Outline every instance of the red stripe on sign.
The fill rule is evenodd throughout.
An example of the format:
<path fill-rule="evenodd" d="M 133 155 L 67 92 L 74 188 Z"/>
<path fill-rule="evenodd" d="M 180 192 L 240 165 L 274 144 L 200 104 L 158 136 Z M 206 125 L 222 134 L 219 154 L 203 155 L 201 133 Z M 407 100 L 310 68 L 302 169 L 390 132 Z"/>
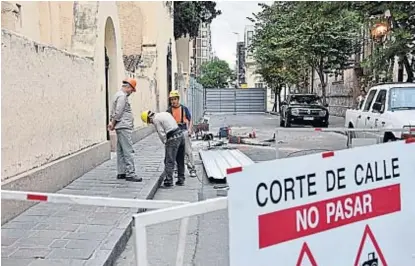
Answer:
<path fill-rule="evenodd" d="M 38 201 L 47 201 L 48 197 L 43 195 L 27 194 L 27 200 Z"/>
<path fill-rule="evenodd" d="M 412 137 L 410 138 L 405 139 L 405 143 L 409 144 L 410 143 L 415 143 L 415 138 Z"/>
<path fill-rule="evenodd" d="M 240 166 L 238 167 L 228 168 L 226 171 L 227 174 L 232 174 L 237 172 L 241 172 L 242 171 L 242 167 Z"/>
<path fill-rule="evenodd" d="M 326 152 L 322 153 L 322 158 L 324 158 L 333 157 L 334 155 L 334 151 L 329 151 L 331 152 Z"/>
<path fill-rule="evenodd" d="M 259 244 L 259 248 L 263 248 L 299 238 L 364 220 L 400 211 L 401 209 L 400 184 L 396 184 L 380 188 L 355 193 L 322 201 L 261 215 L 258 216 Z"/>
<path fill-rule="evenodd" d="M 322 131 L 322 129 L 320 128 L 316 128 L 313 130 L 318 131 Z"/>

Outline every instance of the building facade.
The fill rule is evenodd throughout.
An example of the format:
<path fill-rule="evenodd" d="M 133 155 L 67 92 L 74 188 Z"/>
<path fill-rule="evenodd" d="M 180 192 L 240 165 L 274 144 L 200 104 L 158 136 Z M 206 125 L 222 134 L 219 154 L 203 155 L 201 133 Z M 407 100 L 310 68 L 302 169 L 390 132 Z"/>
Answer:
<path fill-rule="evenodd" d="M 199 32 L 198 36 L 193 40 L 193 59 L 194 57 L 193 64 L 193 71 L 197 77 L 200 75 L 200 68 L 202 64 L 212 60 L 213 54 L 212 49 L 211 32 L 211 28 L 210 24 L 206 23 L 200 23 Z"/>
<path fill-rule="evenodd" d="M 98 1 L 79 2 L 18 2 L 2 1 L 2 66 L 2 92 L 2 189 L 55 192 L 97 165 L 110 158 L 111 141 L 115 136 L 108 133 L 109 107 L 113 95 L 120 87 L 122 79 L 127 76 L 137 78 L 137 92 L 131 96 L 130 101 L 135 117 L 134 142 L 152 133 L 154 128 L 141 124 L 140 112 L 149 109 L 158 111 L 167 109 L 169 91 L 173 86 L 177 69 L 176 44 L 174 40 L 172 2 L 130 2 Z M 25 202 L 2 201 L 2 224 L 30 206 Z"/>

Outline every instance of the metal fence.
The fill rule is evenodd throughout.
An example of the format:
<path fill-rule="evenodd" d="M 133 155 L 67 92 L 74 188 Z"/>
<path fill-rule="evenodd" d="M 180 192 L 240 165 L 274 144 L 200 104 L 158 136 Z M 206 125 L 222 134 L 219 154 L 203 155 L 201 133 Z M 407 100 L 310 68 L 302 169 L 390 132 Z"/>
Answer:
<path fill-rule="evenodd" d="M 190 82 L 189 87 L 187 90 L 187 106 L 190 110 L 192 114 L 192 123 L 196 123 L 203 117 L 204 113 L 204 90 L 202 85 L 197 82 L 195 78 L 191 77 L 190 78 Z"/>

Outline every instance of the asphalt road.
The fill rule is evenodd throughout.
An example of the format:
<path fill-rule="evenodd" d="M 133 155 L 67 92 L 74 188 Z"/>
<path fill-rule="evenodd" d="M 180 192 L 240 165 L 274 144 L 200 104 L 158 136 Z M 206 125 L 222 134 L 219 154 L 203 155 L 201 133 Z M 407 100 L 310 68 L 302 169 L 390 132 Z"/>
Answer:
<path fill-rule="evenodd" d="M 223 210 L 191 218 L 186 241 L 185 265 L 198 266 L 229 266 L 228 249 L 228 222 L 227 211 Z M 278 132 L 278 137 L 280 148 L 280 153 L 283 157 L 300 155 L 306 153 L 312 153 L 324 150 L 336 150 L 345 148 L 346 138 L 342 135 L 335 133 L 309 132 Z M 175 265 L 179 227 L 179 220 L 162 224 L 150 226 L 148 230 L 148 249 L 149 265 L 156 266 L 166 266 Z M 210 116 L 211 131 L 216 133 L 219 127 L 228 125 L 232 127 L 233 132 L 245 133 L 255 130 L 259 140 L 271 139 L 279 122 L 279 117 L 266 114 L 242 114 L 240 115 L 218 115 Z M 197 201 L 217 197 L 217 191 L 204 175 L 202 165 L 197 150 L 206 145 L 206 142 L 194 141 L 193 144 L 199 178 L 187 178 L 185 187 L 175 187 L 171 189 L 159 189 L 154 199 L 163 200 L 172 200 Z M 241 145 L 237 147 L 255 162 L 271 160 L 276 158 L 275 146 L 267 147 Z M 131 237 L 125 250 L 120 256 L 115 264 L 117 266 L 134 266 L 133 240 Z M 344 123 L 342 118 L 333 117 L 330 122 L 330 127 L 342 127 Z"/>

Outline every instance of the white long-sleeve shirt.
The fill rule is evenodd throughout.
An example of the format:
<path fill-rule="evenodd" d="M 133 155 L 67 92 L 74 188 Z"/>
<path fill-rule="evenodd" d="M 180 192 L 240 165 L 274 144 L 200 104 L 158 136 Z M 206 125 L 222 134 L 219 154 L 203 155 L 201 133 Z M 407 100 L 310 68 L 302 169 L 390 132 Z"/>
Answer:
<path fill-rule="evenodd" d="M 177 129 L 178 127 L 177 123 L 171 114 L 167 112 L 159 112 L 161 113 L 156 113 L 153 118 L 153 123 L 161 141 L 164 145 L 166 142 L 166 134 L 172 131 Z"/>

